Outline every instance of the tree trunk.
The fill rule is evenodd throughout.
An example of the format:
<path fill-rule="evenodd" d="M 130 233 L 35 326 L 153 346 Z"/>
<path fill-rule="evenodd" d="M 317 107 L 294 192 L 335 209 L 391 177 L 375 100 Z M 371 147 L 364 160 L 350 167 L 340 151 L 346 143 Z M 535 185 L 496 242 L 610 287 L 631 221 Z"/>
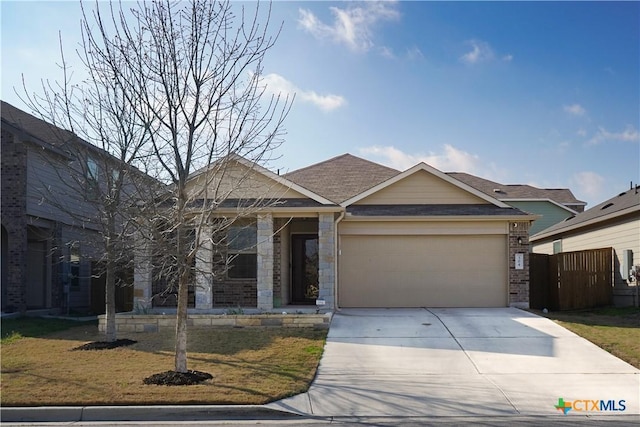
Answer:
<path fill-rule="evenodd" d="M 115 269 L 113 261 L 110 258 L 107 262 L 106 273 L 105 298 L 105 319 L 106 321 L 105 338 L 107 342 L 112 342 L 116 340 L 117 333 L 116 332 L 116 320 L 115 297 Z"/>
<path fill-rule="evenodd" d="M 176 327 L 175 365 L 175 371 L 184 373 L 187 372 L 187 317 L 188 295 L 188 275 L 182 273 L 179 280 L 178 301 Z"/>

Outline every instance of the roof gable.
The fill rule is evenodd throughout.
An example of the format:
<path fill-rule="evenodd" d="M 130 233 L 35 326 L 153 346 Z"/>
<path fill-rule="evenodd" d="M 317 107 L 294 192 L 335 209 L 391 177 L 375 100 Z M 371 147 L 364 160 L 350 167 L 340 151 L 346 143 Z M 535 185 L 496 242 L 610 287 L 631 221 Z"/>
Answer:
<path fill-rule="evenodd" d="M 255 163 L 235 154 L 231 154 L 226 162 L 216 162 L 191 174 L 188 187 L 192 195 L 197 198 L 226 199 L 266 198 L 283 199 L 291 199 L 308 198 L 324 205 L 335 205 L 331 201 L 300 186 L 282 177 Z"/>
<path fill-rule="evenodd" d="M 499 207 L 509 207 L 505 203 L 493 198 L 474 188 L 424 163 L 419 164 L 341 203 L 342 207 L 357 204 L 396 204 L 400 205 L 417 204 L 492 204 Z"/>
<path fill-rule="evenodd" d="M 297 184 L 336 203 L 340 203 L 359 194 L 368 189 L 400 173 L 400 171 L 348 154 L 344 154 L 328 160 L 285 174 L 285 178 Z"/>

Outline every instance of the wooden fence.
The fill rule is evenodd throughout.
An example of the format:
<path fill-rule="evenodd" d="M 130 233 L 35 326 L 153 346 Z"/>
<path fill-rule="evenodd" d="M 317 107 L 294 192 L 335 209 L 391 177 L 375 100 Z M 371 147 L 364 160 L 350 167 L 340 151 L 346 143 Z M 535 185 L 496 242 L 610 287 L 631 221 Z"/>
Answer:
<path fill-rule="evenodd" d="M 530 254 L 530 307 L 535 309 L 566 310 L 589 308 L 611 304 L 613 287 L 613 248 L 608 248 L 562 253 L 553 255 L 537 254 Z"/>

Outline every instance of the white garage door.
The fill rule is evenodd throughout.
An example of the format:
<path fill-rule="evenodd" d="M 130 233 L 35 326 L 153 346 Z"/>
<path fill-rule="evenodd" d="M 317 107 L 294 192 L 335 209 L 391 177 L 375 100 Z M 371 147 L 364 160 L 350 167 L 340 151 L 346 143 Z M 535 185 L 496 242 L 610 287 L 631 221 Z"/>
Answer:
<path fill-rule="evenodd" d="M 339 304 L 343 307 L 503 307 L 507 305 L 507 252 L 506 235 L 408 236 L 396 236 L 346 235 L 341 237 L 340 244 L 341 253 L 339 261 Z"/>

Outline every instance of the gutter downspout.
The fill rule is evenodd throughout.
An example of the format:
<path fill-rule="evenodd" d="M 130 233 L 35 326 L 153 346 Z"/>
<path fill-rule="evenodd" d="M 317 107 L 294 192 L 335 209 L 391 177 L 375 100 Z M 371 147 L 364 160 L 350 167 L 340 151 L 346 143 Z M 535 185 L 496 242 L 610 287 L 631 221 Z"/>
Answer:
<path fill-rule="evenodd" d="M 334 311 L 341 311 L 338 303 L 338 262 L 339 258 L 338 237 L 338 223 L 345 217 L 346 211 L 346 207 L 334 222 L 334 252 L 335 256 L 334 265 Z"/>

